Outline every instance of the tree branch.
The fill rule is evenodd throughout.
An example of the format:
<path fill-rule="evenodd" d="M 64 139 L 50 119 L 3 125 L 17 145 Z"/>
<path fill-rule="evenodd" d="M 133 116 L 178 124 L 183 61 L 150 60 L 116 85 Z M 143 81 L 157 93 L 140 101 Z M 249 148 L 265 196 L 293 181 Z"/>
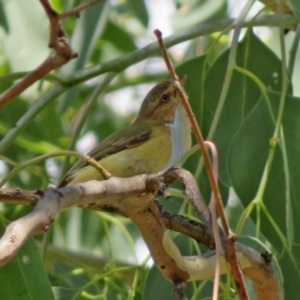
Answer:
<path fill-rule="evenodd" d="M 118 73 L 130 66 L 152 56 L 160 53 L 160 48 L 157 42 L 154 42 L 142 48 L 116 59 L 86 68 L 83 70 L 78 70 L 64 78 L 66 84 L 71 85 L 82 82 L 99 75 L 112 71 Z M 176 33 L 164 38 L 164 42 L 167 48 L 168 48 L 191 39 L 221 31 L 233 29 L 236 19 L 232 18 L 200 24 L 186 30 Z M 243 28 L 251 26 L 252 27 L 269 26 L 274 27 L 278 27 L 278 16 L 274 15 L 262 15 L 253 20 L 246 21 L 242 25 Z M 292 14 L 288 14 L 281 17 L 284 24 L 285 28 L 293 29 L 296 28 L 297 22 L 296 18 Z"/>
<path fill-rule="evenodd" d="M 184 233 L 204 243 L 210 248 L 214 248 L 214 239 L 211 233 L 211 229 L 201 223 L 189 220 L 186 218 L 165 213 L 153 200 L 160 194 L 166 194 L 167 185 L 177 178 L 174 173 L 179 171 L 189 184 L 184 184 L 187 196 L 194 197 L 193 202 L 197 202 L 200 194 L 192 192 L 188 189 L 197 185 L 189 176 L 187 171 L 180 169 L 167 171 L 164 175 L 141 175 L 128 178 L 119 178 L 113 177 L 104 181 L 92 181 L 82 184 L 65 187 L 58 189 L 51 188 L 45 191 L 30 192 L 21 190 L 4 189 L 0 191 L 0 201 L 10 203 L 21 203 L 31 205 L 36 205 L 35 209 L 27 215 L 9 224 L 0 242 L 0 264 L 2 265 L 10 261 L 17 253 L 20 248 L 30 236 L 46 231 L 58 212 L 73 206 L 79 206 L 122 214 L 129 217 L 138 227 L 146 242 L 153 259 L 163 275 L 174 283 L 174 295 L 179 298 L 183 293 L 186 281 L 203 280 L 213 278 L 216 261 L 215 251 L 211 251 L 199 256 L 182 256 L 166 230 L 167 227 Z M 244 274 L 252 279 L 259 299 L 272 299 L 277 300 L 281 299 L 281 292 L 279 282 L 275 271 L 266 254 L 262 255 L 256 251 L 241 244 L 237 244 L 237 255 Z M 227 265 L 224 258 L 220 270 L 221 274 L 227 272 Z"/>

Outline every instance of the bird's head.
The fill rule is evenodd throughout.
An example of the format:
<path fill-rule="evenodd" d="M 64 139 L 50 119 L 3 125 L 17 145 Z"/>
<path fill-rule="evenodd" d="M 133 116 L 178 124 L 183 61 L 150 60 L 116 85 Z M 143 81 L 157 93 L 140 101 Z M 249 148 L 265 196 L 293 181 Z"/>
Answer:
<path fill-rule="evenodd" d="M 158 84 L 151 89 L 148 93 L 144 99 L 137 117 L 134 122 L 140 122 L 146 120 L 151 121 L 157 123 L 165 123 L 163 124 L 173 123 L 177 106 L 180 102 L 179 91 L 179 85 L 183 85 L 186 79 L 186 75 L 180 77 L 178 81 L 170 80 L 166 80 Z"/>

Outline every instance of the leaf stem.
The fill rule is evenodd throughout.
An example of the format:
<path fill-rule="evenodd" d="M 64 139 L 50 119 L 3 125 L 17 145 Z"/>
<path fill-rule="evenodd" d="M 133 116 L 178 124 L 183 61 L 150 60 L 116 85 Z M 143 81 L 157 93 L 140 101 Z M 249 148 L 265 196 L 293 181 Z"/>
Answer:
<path fill-rule="evenodd" d="M 185 94 L 180 84 L 178 84 L 178 91 L 180 98 L 182 104 L 188 117 L 200 148 L 206 169 L 210 183 L 212 191 L 212 197 L 214 198 L 218 213 L 220 217 L 225 235 L 227 239 L 225 242 L 226 244 L 226 248 L 227 258 L 230 265 L 231 269 L 238 291 L 241 300 L 247 300 L 249 299 L 239 262 L 238 260 L 234 243 L 236 239 L 235 235 L 231 232 L 225 213 L 219 189 L 218 185 L 217 180 L 214 175 L 214 171 L 212 167 L 210 159 L 206 150 L 205 143 L 201 132 L 199 128 L 192 110 Z M 178 77 L 175 72 L 167 54 L 162 38 L 161 33 L 158 29 L 153 32 L 156 34 L 159 44 L 162 49 L 162 53 L 169 71 L 172 79 L 176 81 Z M 249 1 L 251 4 L 253 0 Z"/>
<path fill-rule="evenodd" d="M 284 39 L 284 25 L 282 21 L 282 3 L 281 0 L 278 6 L 279 22 L 279 32 L 280 40 L 281 58 L 282 80 L 282 87 L 279 106 L 278 113 L 276 120 L 274 132 L 273 136 L 271 140 L 276 143 L 270 143 L 271 147 L 265 166 L 261 180 L 255 197 L 255 201 L 262 201 L 264 192 L 267 184 L 270 171 L 275 154 L 275 150 L 277 142 L 280 136 L 280 131 L 282 124 L 283 112 L 284 114 L 285 101 L 290 82 L 288 75 L 288 72 L 286 64 L 286 53 Z"/>
<path fill-rule="evenodd" d="M 247 15 L 255 0 L 248 0 L 247 4 L 244 7 L 235 22 L 235 27 L 234 32 L 231 43 L 227 67 L 218 104 L 208 133 L 207 140 L 212 140 L 214 135 L 221 116 L 230 85 L 231 80 L 236 63 L 236 56 L 238 44 L 238 40 Z M 195 177 L 197 178 L 199 177 L 203 167 L 203 162 L 201 159 L 195 173 Z"/>

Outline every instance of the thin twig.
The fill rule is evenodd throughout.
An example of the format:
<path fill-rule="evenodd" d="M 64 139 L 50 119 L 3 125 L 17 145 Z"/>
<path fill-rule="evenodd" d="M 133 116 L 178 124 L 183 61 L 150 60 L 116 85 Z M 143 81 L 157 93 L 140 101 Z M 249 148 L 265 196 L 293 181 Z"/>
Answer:
<path fill-rule="evenodd" d="M 52 71 L 58 68 L 67 63 L 78 56 L 78 54 L 72 50 L 69 40 L 66 34 L 62 28 L 60 23 L 61 19 L 65 18 L 69 16 L 78 16 L 79 12 L 86 8 L 101 1 L 99 0 L 94 0 L 89 3 L 82 5 L 75 9 L 67 13 L 59 15 L 52 7 L 48 0 L 39 0 L 44 9 L 48 17 L 50 24 L 50 38 L 49 47 L 54 49 L 55 53 L 49 57 L 39 66 L 31 72 L 19 82 L 13 86 L 8 90 L 0 96 L 0 108 L 4 107 L 7 104 L 14 99 L 26 89 Z"/>
<path fill-rule="evenodd" d="M 84 10 L 89 7 L 93 6 L 103 1 L 104 0 L 93 0 L 89 2 L 81 5 L 71 11 L 60 14 L 58 17 L 60 20 L 74 16 L 75 17 L 79 17 L 80 12 Z"/>
<path fill-rule="evenodd" d="M 34 83 L 39 80 L 44 76 L 52 71 L 57 68 L 61 66 L 71 59 L 75 57 L 76 56 L 69 56 L 69 59 L 63 58 L 56 55 L 49 57 L 40 66 L 35 69 L 25 77 L 19 82 L 15 84 L 15 85 L 0 96 L 0 109 L 3 107 L 24 91 L 26 89 Z"/>
<path fill-rule="evenodd" d="M 79 83 L 96 76 L 111 71 L 120 72 L 127 68 L 133 64 L 149 58 L 149 56 L 154 55 L 159 53 L 160 49 L 158 43 L 154 42 L 141 49 L 132 52 L 119 58 L 114 59 L 110 61 L 89 67 L 83 70 L 78 70 L 73 73 L 68 75 L 68 83 L 71 84 Z M 169 36 L 164 39 L 164 43 L 168 48 L 172 46 L 197 37 L 206 35 L 224 30 L 226 28 L 230 29 L 234 28 L 235 19 L 223 19 L 225 20 L 214 21 L 210 23 L 200 24 L 189 29 Z M 278 27 L 278 16 L 264 15 L 257 18 L 254 22 L 250 21 L 245 21 L 242 25 L 242 27 L 248 27 L 250 23 L 254 26 L 269 26 Z M 283 18 L 285 27 L 292 29 L 297 23 L 295 18 L 291 15 L 285 15 Z"/>
<path fill-rule="evenodd" d="M 112 212 L 112 206 L 117 212 L 129 217 L 141 226 L 150 250 L 155 253 L 154 259 L 164 275 L 171 280 L 178 279 L 186 279 L 186 271 L 191 281 L 210 279 L 213 275 L 213 270 L 216 261 L 214 251 L 210 251 L 201 256 L 186 257 L 182 256 L 170 237 L 166 240 L 167 233 L 164 227 L 165 223 L 171 230 L 176 228 L 197 240 L 201 241 L 204 234 L 204 241 L 209 247 L 213 246 L 213 238 L 209 230 L 202 230 L 202 225 L 186 218 L 181 223 L 182 217 L 178 216 L 174 220 L 171 216 L 161 216 L 162 211 L 152 200 L 156 197 L 160 186 L 164 183 L 163 178 L 173 169 L 162 176 L 157 174 L 136 176 L 129 178 L 119 178 L 113 177 L 108 180 L 100 181 L 93 181 L 82 184 L 56 189 L 50 189 L 44 192 L 32 192 L 16 189 L 0 189 L 0 202 L 25 204 L 37 206 L 31 213 L 15 221 L 8 226 L 4 235 L 0 240 L 0 265 L 5 263 L 14 257 L 21 246 L 31 235 L 47 230 L 57 213 L 64 209 L 75 206 L 86 207 L 97 210 Z M 253 281 L 257 295 L 257 299 L 267 299 L 278 300 L 282 299 L 279 281 L 275 269 L 268 259 L 262 259 L 262 255 L 256 251 L 241 244 L 236 244 L 243 270 Z M 162 243 L 169 241 L 169 248 L 162 247 Z M 222 264 L 221 273 L 226 273 L 226 265 Z M 171 217 L 173 220 L 165 220 Z M 197 186 L 196 181 L 193 185 Z M 205 242 L 208 238 L 210 241 Z"/>
<path fill-rule="evenodd" d="M 224 228 L 225 233 L 228 237 L 229 233 L 229 228 L 225 213 L 221 211 L 220 203 L 222 203 L 219 190 L 213 174 L 213 171 L 210 159 L 206 149 L 203 137 L 196 120 L 190 105 L 186 97 L 184 92 L 180 89 L 179 91 L 181 100 L 191 124 L 193 130 L 200 148 L 205 164 L 211 185 L 213 194 L 214 193 L 217 204 L 217 208 Z M 162 50 L 162 53 L 171 76 L 173 80 L 177 80 L 178 76 L 176 74 L 167 54 L 166 50 Z M 161 47 L 165 48 L 162 38 L 161 32 L 158 30 L 153 31 L 157 37 L 159 43 Z"/>
<path fill-rule="evenodd" d="M 51 153 L 39 156 L 27 161 L 26 162 L 15 166 L 13 170 L 6 176 L 0 181 L 0 187 L 1 187 L 12 178 L 20 171 L 26 167 L 30 166 L 31 165 L 45 160 L 49 158 L 60 156 L 72 156 L 77 157 L 85 161 L 90 165 L 97 169 L 105 179 L 111 178 L 111 174 L 98 162 L 93 158 L 88 155 L 84 154 L 74 151 L 57 151 Z"/>
<path fill-rule="evenodd" d="M 162 33 L 160 30 L 156 29 L 155 31 L 154 29 L 154 34 L 156 35 L 161 51 L 166 64 L 167 68 L 172 79 L 176 81 L 178 80 L 178 78 L 177 74 L 176 74 L 171 62 L 169 59 L 168 54 L 166 48 L 162 39 Z"/>

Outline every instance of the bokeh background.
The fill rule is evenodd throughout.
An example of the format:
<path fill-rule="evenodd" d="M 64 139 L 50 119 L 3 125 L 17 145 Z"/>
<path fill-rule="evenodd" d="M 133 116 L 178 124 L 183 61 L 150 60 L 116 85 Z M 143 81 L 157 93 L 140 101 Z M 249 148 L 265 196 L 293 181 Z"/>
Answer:
<path fill-rule="evenodd" d="M 299 219 L 300 215 L 299 160 L 300 143 L 299 130 L 300 63 L 297 42 L 299 35 L 295 20 L 293 29 L 280 36 L 280 29 L 269 20 L 275 13 L 259 1 L 229 0 L 164 0 L 113 0 L 106 1 L 83 12 L 80 17 L 65 20 L 61 23 L 70 37 L 73 49 L 79 53 L 78 57 L 32 86 L 0 111 L 0 180 L 14 168 L 10 160 L 19 164 L 41 155 L 61 150 L 70 149 L 86 152 L 113 132 L 130 124 L 135 116 L 143 98 L 151 87 L 168 76 L 165 64 L 159 52 L 144 47 L 156 41 L 153 30 L 159 28 L 165 37 L 172 35 L 176 37 L 183 34 L 184 38 L 168 50 L 178 74 L 187 74 L 186 90 L 204 137 L 214 141 L 218 148 L 220 164 L 220 187 L 228 219 L 234 232 L 238 234 L 239 241 L 260 251 L 267 250 L 274 253 L 274 262 L 284 286 L 285 299 L 300 299 L 299 287 Z M 0 269 L 0 286 L 7 300 L 22 293 L 22 299 L 39 299 L 35 295 L 43 295 L 43 299 L 53 299 L 51 289 L 58 299 L 171 299 L 172 284 L 163 278 L 153 264 L 147 249 L 137 229 L 128 219 L 110 214 L 74 208 L 58 215 L 47 233 L 26 244 L 16 261 Z M 37 67 L 51 52 L 47 46 L 49 37 L 49 24 L 40 3 L 33 0 L 1 0 L 0 8 L 0 94 L 6 90 L 29 71 Z M 43 189 L 57 184 L 63 174 L 76 160 L 57 156 L 27 167 L 6 183 L 5 187 L 30 190 Z M 184 167 L 194 173 L 206 202 L 210 200 L 210 191 L 200 154 L 196 152 L 186 162 Z M 233 40 L 233 30 L 226 25 L 216 28 L 216 21 L 236 19 L 250 2 L 254 2 L 247 14 L 248 26 L 244 26 L 237 40 Z M 182 198 L 174 197 L 168 201 L 159 199 L 165 210 L 198 219 L 188 202 Z M 189 299 L 210 299 L 212 281 L 188 283 L 187 295 Z M 182 253 L 188 255 L 207 252 L 205 248 L 183 235 L 172 233 Z M 32 208 L 1 204 L 2 232 L 7 223 L 27 213 Z M 236 289 L 225 275 L 220 290 L 220 299 L 236 299 Z M 53 0 L 52 5 L 59 12 L 67 11 L 84 2 Z M 288 6 L 297 18 L 300 11 L 298 1 L 287 1 Z M 26 254 L 35 262 L 35 267 L 23 268 L 21 262 Z M 211 31 L 191 38 L 188 34 L 201 29 L 205 23 Z M 277 125 L 280 129 L 275 140 L 278 144 L 273 152 L 270 142 Z M 231 72 L 227 93 L 224 92 L 225 76 Z M 235 65 L 228 64 L 228 57 L 234 58 Z M 224 106 L 216 113 L 224 95 Z M 83 126 L 78 131 L 74 130 L 81 121 Z M 284 18 L 281 24 L 283 28 L 289 19 Z M 264 20 L 264 26 L 257 26 L 260 19 Z M 279 108 L 281 101 L 285 102 L 284 109 Z M 5 283 L 12 278 L 9 289 Z M 267 177 L 262 176 L 267 168 Z M 251 296 L 253 291 L 248 281 Z M 73 84 L 79 78 L 80 84 Z"/>

